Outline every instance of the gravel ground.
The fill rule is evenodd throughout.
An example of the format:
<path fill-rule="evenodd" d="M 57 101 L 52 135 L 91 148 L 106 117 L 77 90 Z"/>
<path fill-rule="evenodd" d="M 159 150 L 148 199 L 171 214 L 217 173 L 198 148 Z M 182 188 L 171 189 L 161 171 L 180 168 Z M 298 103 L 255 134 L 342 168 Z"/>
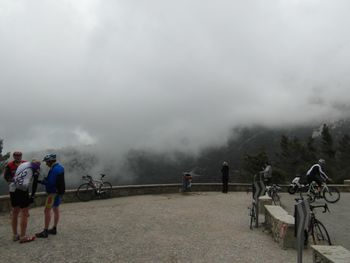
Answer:
<path fill-rule="evenodd" d="M 297 251 L 292 249 L 283 250 L 273 240 L 271 236 L 263 232 L 262 228 L 250 230 L 249 226 L 248 207 L 251 201 L 251 195 L 236 192 L 225 194 L 213 192 L 203 192 L 203 193 L 155 195 L 136 196 L 93 201 L 86 203 L 69 203 L 61 205 L 61 219 L 57 236 L 51 236 L 47 239 L 38 239 L 31 243 L 21 244 L 11 241 L 11 234 L 8 214 L 0 214 L 0 262 L 17 263 L 37 262 L 54 263 L 67 262 L 71 263 L 140 262 L 252 262 L 286 263 L 297 261 Z M 32 208 L 30 213 L 28 233 L 33 234 L 41 230 L 43 222 L 43 208 Z M 304 262 L 312 262 L 311 251 L 307 249 L 304 253 Z"/>

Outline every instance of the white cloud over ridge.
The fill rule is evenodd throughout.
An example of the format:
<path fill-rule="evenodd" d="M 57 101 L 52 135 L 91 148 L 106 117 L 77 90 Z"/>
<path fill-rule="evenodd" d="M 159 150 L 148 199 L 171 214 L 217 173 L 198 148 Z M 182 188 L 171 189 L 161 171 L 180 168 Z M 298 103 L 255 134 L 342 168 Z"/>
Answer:
<path fill-rule="evenodd" d="M 348 69 L 350 51 L 347 25 L 350 19 L 347 14 L 350 4 L 346 1 L 244 1 L 136 1 L 91 0 L 87 1 L 21 1 L 5 0 L 0 2 L 0 79 L 1 99 L 0 136 L 5 140 L 4 148 L 9 150 L 20 149 L 24 151 L 79 145 L 95 144 L 108 151 L 123 153 L 132 148 L 150 148 L 158 151 L 173 150 L 196 152 L 202 147 L 225 142 L 232 128 L 245 125 L 260 124 L 270 126 L 286 126 L 348 117 L 350 112 L 348 87 L 350 83 Z"/>

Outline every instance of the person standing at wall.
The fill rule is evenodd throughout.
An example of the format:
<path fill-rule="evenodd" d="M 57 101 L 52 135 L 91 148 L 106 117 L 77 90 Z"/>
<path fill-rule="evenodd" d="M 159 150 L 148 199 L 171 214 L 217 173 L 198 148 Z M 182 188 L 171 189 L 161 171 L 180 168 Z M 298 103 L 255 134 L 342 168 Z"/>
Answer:
<path fill-rule="evenodd" d="M 259 173 L 262 174 L 264 182 L 265 182 L 265 185 L 269 185 L 271 184 L 272 176 L 272 167 L 270 162 L 268 160 L 265 164 L 265 166 L 264 170 Z"/>
<path fill-rule="evenodd" d="M 43 160 L 50 169 L 47 176 L 44 180 L 40 181 L 40 183 L 45 185 L 47 196 L 44 213 L 45 214 L 44 223 L 44 230 L 41 232 L 36 234 L 36 237 L 41 238 L 47 238 L 49 234 L 56 235 L 57 233 L 57 226 L 59 221 L 60 215 L 59 206 L 61 202 L 62 197 L 65 191 L 64 167 L 56 161 L 56 154 L 47 154 Z M 54 217 L 54 223 L 53 228 L 49 229 L 51 218 L 51 211 L 53 211 Z"/>
<path fill-rule="evenodd" d="M 9 183 L 11 183 L 12 182 L 15 175 L 17 169 L 19 165 L 27 161 L 22 160 L 22 152 L 18 151 L 15 151 L 13 154 L 13 161 L 9 162 L 5 167 L 4 172 L 4 179 Z"/>
<path fill-rule="evenodd" d="M 222 177 L 222 188 L 223 186 L 222 191 L 223 193 L 227 193 L 228 191 L 229 172 L 229 167 L 227 162 L 225 161 L 224 161 L 221 169 Z"/>
<path fill-rule="evenodd" d="M 18 240 L 22 243 L 33 241 L 35 238 L 35 236 L 27 236 L 26 231 L 28 222 L 29 210 L 29 205 L 33 202 L 37 187 L 37 184 L 40 171 L 40 162 L 34 159 L 30 162 L 25 162 L 18 166 L 12 181 L 10 184 L 10 190 L 13 194 L 11 200 L 13 208 L 13 213 L 11 223 L 12 223 L 13 237 L 13 242 Z M 17 230 L 18 226 L 18 220 L 20 211 L 21 213 L 20 230 L 20 234 L 19 236 Z M 29 187 L 31 182 L 33 178 L 31 196 L 29 196 Z"/>

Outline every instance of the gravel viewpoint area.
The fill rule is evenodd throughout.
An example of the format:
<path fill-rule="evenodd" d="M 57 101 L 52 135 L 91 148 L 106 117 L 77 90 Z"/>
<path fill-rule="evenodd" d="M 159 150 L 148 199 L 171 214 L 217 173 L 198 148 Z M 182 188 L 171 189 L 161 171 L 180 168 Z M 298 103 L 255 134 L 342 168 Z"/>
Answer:
<path fill-rule="evenodd" d="M 136 196 L 93 201 L 85 203 L 77 203 L 61 204 L 61 220 L 58 230 L 58 234 L 45 239 L 38 239 L 29 243 L 21 244 L 12 241 L 10 226 L 9 214 L 0 214 L 0 262 L 15 263 L 39 262 L 51 263 L 70 262 L 68 263 L 141 262 L 263 262 L 297 262 L 297 251 L 293 249 L 283 250 L 273 240 L 271 236 L 263 232 L 262 228 L 250 230 L 249 225 L 248 207 L 251 201 L 251 194 L 235 192 L 226 194 L 214 192 L 197 192 L 186 195 L 176 194 Z M 29 235 L 42 230 L 43 222 L 43 208 L 32 208 L 30 212 L 28 231 Z M 304 262 L 312 262 L 311 251 L 307 249 L 304 253 Z"/>

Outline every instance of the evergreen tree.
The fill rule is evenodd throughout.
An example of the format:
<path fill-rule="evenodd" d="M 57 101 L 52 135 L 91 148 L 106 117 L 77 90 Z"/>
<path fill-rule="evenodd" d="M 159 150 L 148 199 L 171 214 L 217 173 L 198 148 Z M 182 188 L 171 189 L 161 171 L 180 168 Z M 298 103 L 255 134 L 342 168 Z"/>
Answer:
<path fill-rule="evenodd" d="M 281 138 L 280 142 L 281 152 L 281 157 L 286 159 L 289 158 L 290 154 L 289 149 L 290 146 L 288 137 L 284 135 L 282 135 Z"/>
<path fill-rule="evenodd" d="M 335 152 L 333 143 L 333 139 L 329 130 L 329 127 L 325 124 L 324 124 L 322 129 L 321 136 L 321 152 L 324 156 L 326 159 L 331 160 L 335 158 Z"/>
<path fill-rule="evenodd" d="M 317 149 L 315 145 L 315 140 L 312 136 L 308 137 L 306 144 L 307 156 L 305 160 L 305 161 L 310 162 L 312 162 L 316 160 L 317 158 Z"/>
<path fill-rule="evenodd" d="M 344 169 L 350 166 L 349 162 L 350 158 L 350 137 L 346 134 L 339 140 L 337 150 L 337 165 L 340 169 Z"/>
<path fill-rule="evenodd" d="M 277 158 L 276 163 L 279 168 L 282 171 L 287 172 L 289 169 L 289 159 L 291 155 L 290 150 L 290 142 L 288 137 L 284 135 L 282 135 L 280 141 L 280 151 L 277 155 Z"/>
<path fill-rule="evenodd" d="M 244 158 L 243 159 L 243 170 L 252 176 L 263 170 L 267 161 L 268 161 L 268 157 L 265 151 L 263 149 L 262 151 L 255 155 L 245 154 Z"/>

